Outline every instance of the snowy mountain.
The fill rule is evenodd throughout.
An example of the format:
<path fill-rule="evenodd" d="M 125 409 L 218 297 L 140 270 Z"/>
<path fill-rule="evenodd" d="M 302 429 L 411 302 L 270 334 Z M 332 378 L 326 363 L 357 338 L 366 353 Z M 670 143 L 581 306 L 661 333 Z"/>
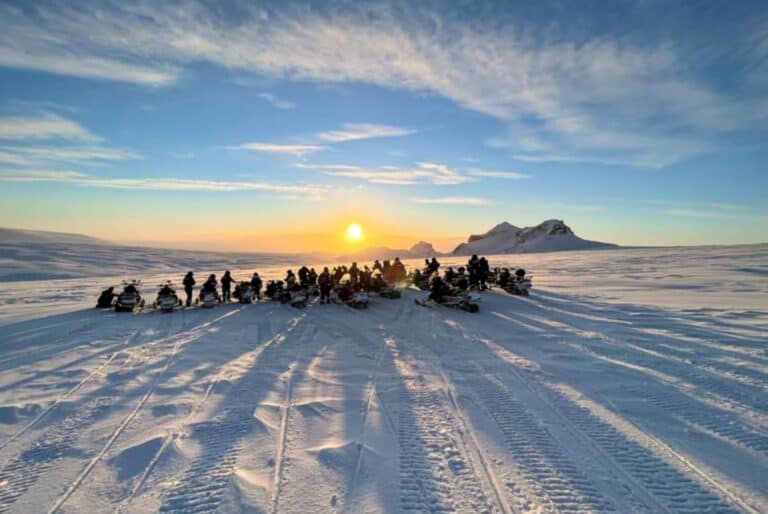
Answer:
<path fill-rule="evenodd" d="M 415 258 L 420 257 L 422 258 L 427 257 L 431 257 L 441 255 L 441 253 L 435 250 L 432 244 L 424 241 L 420 241 L 411 247 L 409 253 L 411 257 Z"/>
<path fill-rule="evenodd" d="M 359 261 L 372 261 L 377 259 L 382 260 L 387 259 L 391 260 L 398 256 L 401 259 L 422 258 L 443 255 L 433 248 L 432 244 L 424 241 L 420 241 L 408 249 L 395 249 L 388 247 L 371 247 L 360 250 L 350 254 L 339 256 L 336 258 L 342 261 L 356 260 Z"/>
<path fill-rule="evenodd" d="M 453 250 L 453 255 L 522 253 L 614 248 L 618 245 L 585 240 L 580 238 L 561 220 L 551 219 L 533 227 L 519 228 L 507 222 L 500 223 L 484 234 L 476 235 L 470 235 L 467 242 L 459 245 Z"/>

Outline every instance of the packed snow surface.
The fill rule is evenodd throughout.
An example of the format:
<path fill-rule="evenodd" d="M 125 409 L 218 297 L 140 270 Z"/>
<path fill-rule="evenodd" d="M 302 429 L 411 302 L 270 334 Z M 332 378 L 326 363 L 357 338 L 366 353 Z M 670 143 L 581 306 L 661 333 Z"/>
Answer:
<path fill-rule="evenodd" d="M 768 512 L 768 245 L 733 247 L 621 250 L 490 257 L 491 266 L 523 266 L 534 276 L 532 297 L 519 299 L 498 291 L 483 293 L 480 313 L 418 307 L 412 301 L 425 293 L 407 290 L 399 301 L 374 297 L 367 311 L 314 303 L 302 311 L 275 303 L 221 305 L 209 310 L 193 308 L 169 314 L 150 312 L 121 314 L 89 308 L 101 288 L 114 282 L 104 264 L 94 265 L 89 278 L 0 283 L 0 512 L 644 512 L 649 513 Z M 144 279 L 148 300 L 164 274 L 150 268 L 134 277 Z M 257 267 L 268 278 L 287 266 L 264 262 Z M 235 278 L 253 272 L 232 267 Z"/>

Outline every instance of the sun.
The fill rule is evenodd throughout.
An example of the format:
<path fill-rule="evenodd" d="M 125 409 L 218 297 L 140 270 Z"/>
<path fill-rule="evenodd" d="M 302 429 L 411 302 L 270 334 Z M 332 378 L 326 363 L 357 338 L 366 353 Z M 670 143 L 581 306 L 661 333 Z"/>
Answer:
<path fill-rule="evenodd" d="M 348 225 L 346 232 L 346 238 L 351 241 L 357 241 L 361 240 L 363 236 L 363 232 L 362 227 L 358 224 L 354 223 Z"/>

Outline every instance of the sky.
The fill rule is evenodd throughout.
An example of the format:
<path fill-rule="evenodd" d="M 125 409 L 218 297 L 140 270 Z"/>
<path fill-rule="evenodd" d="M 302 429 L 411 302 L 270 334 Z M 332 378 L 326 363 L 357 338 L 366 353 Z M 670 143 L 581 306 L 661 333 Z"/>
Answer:
<path fill-rule="evenodd" d="M 582 1 L 266 2 L 0 2 L 0 226 L 84 233 L 119 242 L 243 251 L 340 251 L 363 245 L 403 248 L 425 239 L 442 251 L 505 220 L 522 227 L 551 218 L 563 219 L 581 237 L 626 245 L 675 245 L 768 242 L 768 13 L 764 1 L 688 2 L 644 0 Z M 350 222 L 363 226 L 364 239 L 352 242 L 343 236 Z"/>

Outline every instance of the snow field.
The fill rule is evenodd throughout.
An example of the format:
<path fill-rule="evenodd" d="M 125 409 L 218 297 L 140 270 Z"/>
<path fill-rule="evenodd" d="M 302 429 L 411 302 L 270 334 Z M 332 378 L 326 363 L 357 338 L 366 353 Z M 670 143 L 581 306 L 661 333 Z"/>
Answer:
<path fill-rule="evenodd" d="M 681 263 L 677 251 L 596 252 L 540 257 L 547 265 L 535 272 L 533 296 L 524 299 L 495 292 L 483 294 L 480 314 L 414 306 L 415 291 L 405 291 L 402 300 L 374 299 L 369 310 L 313 304 L 302 311 L 272 302 L 160 313 L 119 314 L 89 309 L 38 316 L 7 311 L 0 337 L 0 512 L 661 512 L 768 512 L 768 353 L 768 306 L 757 297 L 768 290 L 764 276 L 736 269 L 758 269 L 755 254 L 738 247 L 727 252 L 729 273 L 721 271 L 725 262 L 702 252 Z M 667 277 L 671 295 L 648 279 L 631 288 L 627 284 L 642 275 Z M 604 282 L 596 284 L 581 275 L 591 261 Z M 696 288 L 698 277 L 719 274 L 719 282 Z M 562 277 L 552 271 L 570 260 L 573 274 Z"/>

